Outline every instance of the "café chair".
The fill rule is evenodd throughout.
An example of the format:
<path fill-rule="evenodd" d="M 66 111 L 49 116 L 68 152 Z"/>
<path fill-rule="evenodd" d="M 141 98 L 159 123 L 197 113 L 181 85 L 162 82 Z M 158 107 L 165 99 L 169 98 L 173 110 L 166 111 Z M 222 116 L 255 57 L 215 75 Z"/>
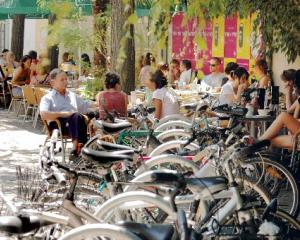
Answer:
<path fill-rule="evenodd" d="M 13 107 L 13 105 L 15 110 L 16 108 L 16 104 L 19 103 L 19 107 L 17 112 L 17 116 L 18 116 L 21 108 L 21 105 L 23 105 L 25 110 L 25 108 L 23 100 L 23 96 L 14 96 L 12 92 L 13 85 L 10 81 L 6 82 L 8 83 L 8 89 L 11 96 L 11 101 L 7 112 L 8 114 Z"/>
<path fill-rule="evenodd" d="M 32 119 L 33 123 L 38 110 L 38 105 L 36 97 L 34 91 L 33 87 L 32 87 L 28 85 L 25 85 L 20 88 L 22 88 L 23 96 L 24 96 L 23 101 L 25 108 L 25 112 L 23 120 L 23 125 L 28 115 L 30 108 L 32 111 L 32 116 L 31 121 Z"/>

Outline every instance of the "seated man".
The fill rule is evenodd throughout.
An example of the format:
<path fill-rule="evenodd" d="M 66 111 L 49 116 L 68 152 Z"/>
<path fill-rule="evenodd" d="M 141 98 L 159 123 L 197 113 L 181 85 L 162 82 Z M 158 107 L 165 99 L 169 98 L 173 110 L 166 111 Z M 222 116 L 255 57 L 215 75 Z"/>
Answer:
<path fill-rule="evenodd" d="M 53 69 L 50 73 L 50 78 L 51 84 L 53 89 L 41 99 L 40 108 L 40 112 L 42 119 L 50 121 L 49 126 L 52 130 L 58 127 L 54 120 L 59 119 L 61 123 L 62 127 L 63 134 L 69 135 L 72 139 L 73 145 L 73 149 L 70 155 L 70 159 L 75 159 L 78 155 L 77 148 L 78 150 L 78 144 L 82 144 L 86 143 L 87 139 L 87 127 L 84 116 L 81 114 L 87 113 L 88 108 L 95 107 L 97 106 L 97 103 L 86 101 L 81 98 L 74 93 L 67 90 L 67 77 L 64 71 L 59 69 Z"/>
<path fill-rule="evenodd" d="M 223 83 L 223 79 L 227 76 L 223 73 L 221 73 L 221 61 L 219 58 L 213 57 L 210 61 L 210 72 L 212 73 L 206 76 L 205 76 L 201 82 L 201 86 L 202 90 L 207 91 L 212 89 L 215 88 L 219 90 L 221 90 L 222 85 Z"/>

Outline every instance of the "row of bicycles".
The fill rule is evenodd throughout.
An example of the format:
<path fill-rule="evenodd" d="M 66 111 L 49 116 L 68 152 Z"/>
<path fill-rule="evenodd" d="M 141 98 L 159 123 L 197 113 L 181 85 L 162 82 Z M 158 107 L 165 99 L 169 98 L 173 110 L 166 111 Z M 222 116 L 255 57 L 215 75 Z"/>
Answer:
<path fill-rule="evenodd" d="M 134 239 L 153 240 L 178 239 L 182 240 L 195 239 L 300 239 L 300 224 L 297 219 L 299 211 L 299 189 L 295 175 L 297 171 L 297 159 L 269 151 L 270 141 L 257 141 L 247 134 L 247 124 L 243 120 L 247 110 L 240 107 L 220 106 L 211 108 L 211 98 L 204 94 L 200 102 L 183 106 L 189 113 L 190 117 L 176 115 L 170 116 L 157 122 L 152 116 L 153 109 L 140 105 L 131 110 L 131 119 L 120 119 L 108 113 L 110 121 L 91 120 L 98 133 L 88 141 L 82 149 L 80 156 L 76 161 L 65 163 L 58 161 L 56 155 L 61 150 L 58 146 L 58 131 L 54 129 L 50 142 L 41 147 L 38 168 L 30 177 L 19 169 L 19 178 L 18 198 L 12 199 L 0 191 L 1 208 L 0 231 L 5 233 L 12 239 L 60 239 L 64 240 L 91 239 Z M 227 121 L 227 127 L 220 127 L 219 121 Z"/>

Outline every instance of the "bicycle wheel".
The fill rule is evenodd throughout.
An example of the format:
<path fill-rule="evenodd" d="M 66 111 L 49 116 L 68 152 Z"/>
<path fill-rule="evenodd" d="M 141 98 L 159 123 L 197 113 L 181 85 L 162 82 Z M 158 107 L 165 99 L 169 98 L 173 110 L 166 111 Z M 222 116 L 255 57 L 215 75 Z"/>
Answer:
<path fill-rule="evenodd" d="M 280 231 L 275 236 L 273 235 L 271 236 L 266 233 L 262 234 L 261 230 L 263 229 L 261 227 L 263 223 L 261 216 L 262 217 L 266 208 L 261 208 L 252 208 L 246 209 L 241 211 L 250 213 L 253 219 L 250 224 L 244 224 L 241 230 L 241 224 L 238 220 L 236 216 L 234 216 L 229 219 L 220 228 L 219 234 L 227 238 L 229 234 L 228 226 L 233 236 L 239 235 L 239 237 L 244 236 L 251 237 L 247 239 L 254 239 L 253 237 L 257 237 L 255 239 L 268 239 L 269 236 L 273 239 L 295 240 L 300 238 L 300 222 L 289 214 L 283 210 L 277 209 L 276 213 L 269 213 L 266 220 L 271 223 L 280 228 Z M 247 230 L 248 228 L 248 232 L 241 232 Z M 270 229 L 264 229 L 268 231 Z M 270 226 L 267 227 L 270 228 Z"/>
<path fill-rule="evenodd" d="M 256 182 L 263 186 L 269 191 L 271 198 L 278 198 L 278 207 L 292 215 L 293 217 L 297 217 L 299 212 L 299 188 L 297 183 L 294 177 L 288 168 L 277 162 L 269 159 L 262 156 L 262 158 L 258 157 L 250 158 L 246 160 L 246 163 L 241 165 L 242 176 L 247 176 L 251 181 Z"/>
<path fill-rule="evenodd" d="M 94 214 L 94 216 L 108 223 L 115 223 L 119 221 L 132 221 L 142 223 L 160 223 L 165 222 L 167 218 L 172 221 L 176 219 L 176 214 L 171 208 L 169 202 L 165 201 L 162 197 L 153 193 L 142 191 L 131 191 L 133 192 L 128 192 L 117 195 L 108 200 L 99 207 Z"/>
<path fill-rule="evenodd" d="M 72 240 L 93 239 L 101 239 L 120 240 L 118 239 L 127 240 L 142 240 L 138 236 L 132 233 L 125 228 L 108 224 L 91 224 L 83 226 L 82 226 L 72 230 L 60 238 L 60 240 Z"/>

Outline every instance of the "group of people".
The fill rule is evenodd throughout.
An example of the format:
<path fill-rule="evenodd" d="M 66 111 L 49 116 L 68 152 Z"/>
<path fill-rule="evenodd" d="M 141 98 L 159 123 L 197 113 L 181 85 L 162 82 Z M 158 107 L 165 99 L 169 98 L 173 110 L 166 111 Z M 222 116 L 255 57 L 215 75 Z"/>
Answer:
<path fill-rule="evenodd" d="M 121 81 L 119 76 L 115 73 L 110 72 L 105 75 L 105 90 L 100 92 L 97 96 L 95 102 L 82 99 L 67 89 L 67 75 L 65 69 L 61 68 L 53 69 L 50 73 L 48 70 L 41 71 L 40 69 L 44 67 L 41 63 L 43 56 L 38 59 L 36 51 L 31 51 L 21 59 L 20 63 L 15 62 L 13 53 L 8 51 L 3 51 L 0 61 L 2 72 L 2 79 L 11 80 L 14 86 L 13 90 L 13 94 L 21 94 L 19 86 L 26 84 L 39 84 L 43 82 L 51 83 L 52 90 L 42 98 L 40 105 L 40 111 L 42 118 L 49 121 L 50 128 L 56 128 L 55 119 L 60 119 L 64 131 L 70 135 L 73 141 L 73 149 L 70 156 L 78 156 L 78 145 L 87 142 L 87 132 L 86 119 L 82 114 L 86 113 L 91 109 L 98 107 L 101 119 L 104 119 L 106 112 L 118 112 L 119 116 L 123 117 L 127 117 L 128 97 L 121 89 Z M 180 61 L 173 59 L 170 64 L 160 63 L 154 68 L 152 66 L 155 60 L 151 53 L 147 53 L 144 59 L 144 63 L 140 73 L 140 84 L 152 92 L 152 104 L 155 108 L 155 118 L 160 119 L 172 114 L 179 114 L 179 106 L 178 99 L 170 89 L 168 85 L 179 88 L 186 87 L 192 82 L 193 74 L 191 61 L 185 60 Z M 217 58 L 212 58 L 209 63 L 210 65 L 210 74 L 204 77 L 201 81 L 197 81 L 205 91 L 209 88 L 220 92 L 219 99 L 220 104 L 231 104 L 240 103 L 242 94 L 249 86 L 249 74 L 246 69 L 233 62 L 228 63 L 225 69 L 225 73 L 221 73 L 221 61 Z M 281 78 L 285 83 L 287 112 L 281 114 L 273 123 L 270 127 L 260 138 L 272 140 L 273 145 L 279 147 L 291 147 L 293 143 L 293 136 L 289 135 L 276 137 L 284 125 L 292 134 L 296 133 L 300 128 L 300 123 L 297 119 L 300 111 L 300 101 L 299 97 L 300 89 L 300 71 L 290 69 L 282 72 Z M 256 88 L 266 88 L 271 85 L 271 79 L 268 73 L 268 67 L 265 60 L 261 59 L 256 61 L 254 68 L 254 73 L 258 81 L 257 80 Z M 68 55 L 64 53 L 64 59 L 63 63 L 74 64 L 68 59 Z M 90 62 L 88 56 L 84 56 L 89 65 L 90 67 Z M 294 113 L 294 117 L 290 114 Z"/>

